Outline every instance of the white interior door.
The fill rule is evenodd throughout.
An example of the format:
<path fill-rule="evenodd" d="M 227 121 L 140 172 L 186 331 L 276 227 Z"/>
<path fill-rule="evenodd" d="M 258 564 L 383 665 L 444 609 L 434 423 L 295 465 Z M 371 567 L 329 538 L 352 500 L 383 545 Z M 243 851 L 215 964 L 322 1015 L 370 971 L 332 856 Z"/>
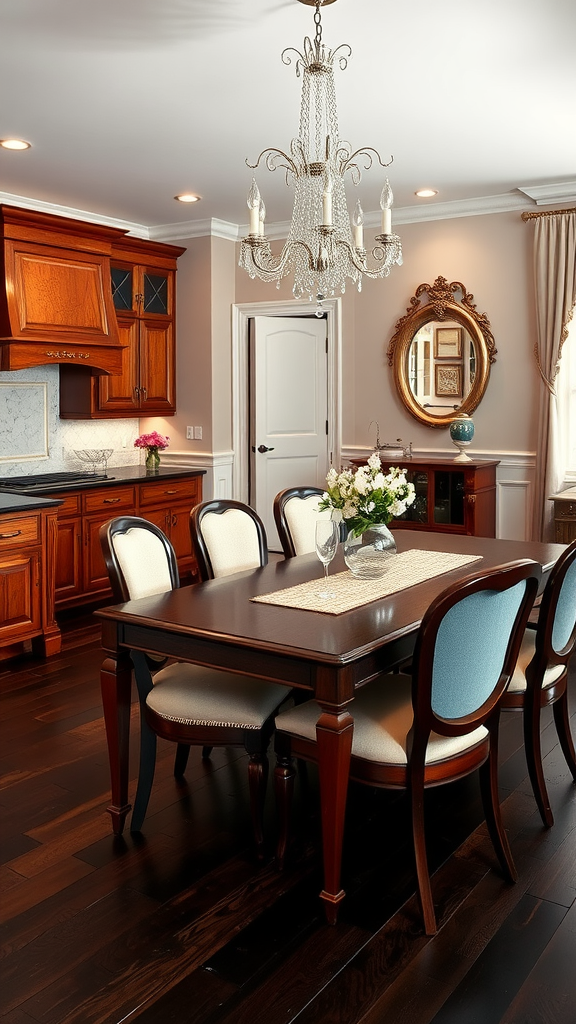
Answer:
<path fill-rule="evenodd" d="M 270 550 L 281 550 L 273 517 L 273 500 L 278 492 L 288 487 L 310 485 L 323 487 L 329 466 L 328 439 L 327 338 L 326 322 L 323 318 L 263 317 L 253 319 L 250 343 L 250 502 L 265 523 Z"/>

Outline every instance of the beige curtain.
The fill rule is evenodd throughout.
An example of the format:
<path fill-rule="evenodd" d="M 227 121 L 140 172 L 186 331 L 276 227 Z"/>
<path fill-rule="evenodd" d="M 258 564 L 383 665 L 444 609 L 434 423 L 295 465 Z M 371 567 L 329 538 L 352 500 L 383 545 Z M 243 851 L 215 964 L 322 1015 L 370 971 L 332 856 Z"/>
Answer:
<path fill-rule="evenodd" d="M 559 412 L 555 387 L 562 351 L 576 299 L 576 210 L 535 216 L 534 261 L 537 326 L 536 360 L 542 380 L 539 421 L 533 524 L 533 539 L 553 540 L 553 511 L 549 496 L 562 488 L 565 468 L 560 455 L 558 420 Z"/>

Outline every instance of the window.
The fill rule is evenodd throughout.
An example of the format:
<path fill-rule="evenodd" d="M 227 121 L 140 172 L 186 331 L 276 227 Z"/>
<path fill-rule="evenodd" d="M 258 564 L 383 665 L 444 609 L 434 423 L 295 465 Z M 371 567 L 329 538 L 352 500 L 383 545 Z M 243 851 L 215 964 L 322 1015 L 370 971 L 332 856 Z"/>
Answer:
<path fill-rule="evenodd" d="M 563 457 L 563 462 L 565 478 L 571 481 L 576 479 L 576 306 L 569 327 L 569 333 L 562 350 L 562 355 L 557 382 L 558 403 L 560 426 L 560 451 Z"/>

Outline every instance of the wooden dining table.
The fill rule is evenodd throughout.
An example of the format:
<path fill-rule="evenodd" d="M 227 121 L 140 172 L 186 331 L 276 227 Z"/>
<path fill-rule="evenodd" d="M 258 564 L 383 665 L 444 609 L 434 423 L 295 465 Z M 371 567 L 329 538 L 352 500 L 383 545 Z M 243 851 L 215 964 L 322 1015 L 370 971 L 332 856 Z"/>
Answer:
<path fill-rule="evenodd" d="M 452 583 L 470 573 L 521 558 L 532 558 L 543 567 L 544 579 L 565 546 L 557 544 L 502 540 L 398 529 L 394 533 L 399 553 L 413 549 L 479 555 L 481 559 L 338 615 L 254 602 L 254 597 L 282 590 L 322 576 L 323 568 L 314 554 L 272 562 L 265 567 L 101 609 L 95 613 L 102 621 L 102 643 L 105 654 L 101 672 L 101 686 L 110 765 L 112 802 L 108 808 L 116 834 L 122 832 L 128 811 L 128 766 L 132 667 L 129 651 L 135 649 L 207 666 L 285 683 L 312 694 L 322 709 L 317 731 L 324 879 L 321 895 L 329 923 L 336 923 L 338 907 L 345 894 L 341 886 L 342 845 L 353 728 L 354 695 L 357 688 L 411 656 L 421 618 L 432 601 Z M 346 570 L 340 551 L 331 567 L 332 573 Z"/>

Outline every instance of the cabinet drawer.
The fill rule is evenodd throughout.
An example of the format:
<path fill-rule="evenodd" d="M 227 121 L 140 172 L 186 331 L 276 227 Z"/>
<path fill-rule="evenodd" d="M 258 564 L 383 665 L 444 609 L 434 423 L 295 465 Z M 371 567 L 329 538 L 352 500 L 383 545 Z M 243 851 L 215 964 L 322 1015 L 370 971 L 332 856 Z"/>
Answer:
<path fill-rule="evenodd" d="M 73 494 L 68 494 L 58 495 L 58 497 L 63 503 L 58 509 L 58 519 L 73 515 L 79 514 L 81 510 L 81 494 L 77 492 Z"/>
<path fill-rule="evenodd" d="M 99 490 L 85 492 L 83 496 L 83 510 L 87 513 L 103 510 L 108 511 L 112 514 L 119 510 L 135 512 L 135 489 L 131 486 L 121 487 L 103 488 Z"/>
<path fill-rule="evenodd" d="M 41 535 L 40 526 L 40 516 L 28 516 L 23 518 L 11 517 L 0 520 L 0 550 L 6 550 L 29 544 L 39 543 Z"/>
<path fill-rule="evenodd" d="M 156 505 L 170 505 L 174 503 L 184 501 L 189 502 L 191 508 L 198 503 L 200 490 L 200 483 L 198 478 L 184 480 L 180 479 L 158 483 L 140 484 L 140 507 L 144 508 Z"/>

